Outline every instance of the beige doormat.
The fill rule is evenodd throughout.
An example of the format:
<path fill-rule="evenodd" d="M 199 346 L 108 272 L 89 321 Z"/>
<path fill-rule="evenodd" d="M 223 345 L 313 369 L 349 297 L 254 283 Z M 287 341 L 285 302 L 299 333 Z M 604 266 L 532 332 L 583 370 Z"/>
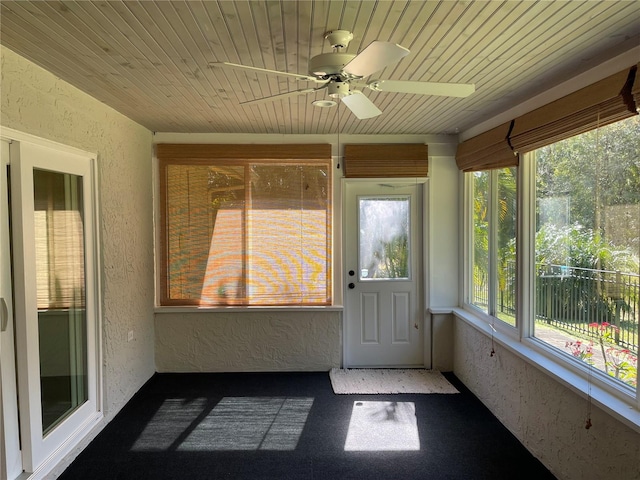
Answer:
<path fill-rule="evenodd" d="M 330 370 L 330 377 L 334 393 L 339 394 L 394 394 L 407 393 L 430 394 L 447 394 L 460 393 L 439 371 L 420 369 L 335 369 Z"/>

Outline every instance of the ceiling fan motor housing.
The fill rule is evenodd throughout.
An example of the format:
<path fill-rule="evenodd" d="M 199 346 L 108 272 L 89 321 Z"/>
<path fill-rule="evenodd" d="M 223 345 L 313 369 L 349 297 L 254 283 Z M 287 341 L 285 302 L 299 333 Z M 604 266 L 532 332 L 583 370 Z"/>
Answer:
<path fill-rule="evenodd" d="M 345 82 L 337 82 L 331 81 L 328 86 L 328 95 L 333 98 L 341 98 L 349 95 L 350 91 L 349 84 Z"/>
<path fill-rule="evenodd" d="M 355 56 L 354 54 L 340 53 L 333 52 L 318 55 L 310 59 L 309 64 L 309 73 L 319 78 L 327 79 L 337 75 L 340 76 L 346 64 L 348 64 Z"/>
<path fill-rule="evenodd" d="M 346 30 L 333 30 L 325 33 L 325 38 L 333 48 L 346 48 L 349 44 L 349 43 L 353 38 L 353 34 Z"/>

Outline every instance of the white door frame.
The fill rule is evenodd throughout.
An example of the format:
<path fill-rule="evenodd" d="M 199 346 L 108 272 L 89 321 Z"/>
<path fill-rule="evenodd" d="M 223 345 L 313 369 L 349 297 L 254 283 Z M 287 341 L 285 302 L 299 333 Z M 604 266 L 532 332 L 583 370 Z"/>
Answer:
<path fill-rule="evenodd" d="M 344 303 L 343 324 L 343 351 L 342 355 L 344 368 L 350 368 L 349 361 L 350 356 L 348 350 L 349 346 L 348 335 L 348 303 L 347 299 L 349 279 L 348 271 L 351 267 L 347 264 L 346 257 L 348 248 L 347 239 L 347 221 L 348 186 L 355 184 L 364 184 L 368 183 L 372 185 L 380 184 L 402 186 L 417 185 L 421 187 L 421 203 L 419 210 L 421 214 L 420 222 L 422 227 L 421 238 L 421 261 L 418 268 L 419 282 L 419 288 L 418 293 L 421 297 L 417 304 L 420 313 L 423 347 L 423 368 L 431 368 L 431 329 L 429 317 L 426 313 L 428 285 L 428 276 L 427 272 L 428 260 L 428 220 L 427 216 L 428 212 L 427 204 L 429 196 L 429 187 L 428 178 L 422 177 L 420 178 L 400 178 L 396 179 L 366 178 L 361 179 L 343 178 L 341 182 L 342 218 L 342 267 L 340 279 L 342 283 L 342 294 Z"/>
<path fill-rule="evenodd" d="M 0 286 L 0 359 L 0 425 L 0 480 L 13 479 L 22 474 L 22 457 L 20 447 L 15 356 L 14 344 L 15 340 L 12 295 L 9 221 L 7 168 L 9 164 L 9 142 L 2 139 L 0 143 L 2 150 L 0 156 Z"/>
<path fill-rule="evenodd" d="M 101 317 L 100 258 L 99 252 L 96 155 L 2 127 L 0 138 L 11 141 L 10 151 L 11 163 L 11 193 L 14 279 L 13 284 L 15 302 L 14 309 L 16 322 L 17 364 L 20 422 L 20 436 L 22 444 L 22 467 L 30 479 L 42 478 L 79 444 L 82 440 L 102 419 Z M 46 434 L 42 436 L 42 417 L 40 403 L 40 372 L 38 342 L 37 311 L 35 304 L 35 263 L 34 244 L 28 240 L 34 238 L 33 172 L 34 168 L 83 176 L 83 206 L 85 245 L 85 265 L 87 336 L 88 400 Z M 3 207 L 8 200 L 2 199 Z M 12 426 L 11 436 L 16 433 Z"/>

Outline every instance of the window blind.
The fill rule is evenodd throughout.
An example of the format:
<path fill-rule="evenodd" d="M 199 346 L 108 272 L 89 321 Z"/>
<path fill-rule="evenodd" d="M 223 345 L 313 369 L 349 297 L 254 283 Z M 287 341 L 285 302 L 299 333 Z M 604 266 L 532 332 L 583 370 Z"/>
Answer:
<path fill-rule="evenodd" d="M 577 91 L 517 118 L 509 140 L 515 151 L 521 153 L 530 151 L 614 122 L 619 121 L 637 114 L 631 92 L 635 77 L 636 67 L 634 66 Z"/>
<path fill-rule="evenodd" d="M 467 172 L 508 167 L 518 165 L 518 153 L 524 153 L 570 137 L 638 114 L 637 110 L 640 96 L 640 86 L 637 78 L 638 65 L 631 67 L 521 116 L 459 144 L 456 155 L 456 161 L 460 170 Z"/>
<path fill-rule="evenodd" d="M 460 170 L 467 172 L 510 167 L 518 165 L 518 158 L 513 151 L 509 143 L 509 135 L 514 122 L 508 122 L 490 130 L 459 144 L 456 154 L 456 162 Z"/>
<path fill-rule="evenodd" d="M 37 306 L 38 310 L 81 309 L 85 307 L 85 250 L 84 217 L 82 200 L 83 188 L 82 178 L 74 175 L 48 171 L 34 168 L 33 180 L 34 184 L 34 220 Z"/>
<path fill-rule="evenodd" d="M 640 62 L 636 65 L 635 78 L 632 87 L 631 92 L 633 99 L 635 103 L 636 109 L 640 108 Z"/>
<path fill-rule="evenodd" d="M 344 176 L 348 178 L 390 178 L 413 177 L 426 177 L 428 173 L 428 147 L 424 144 L 349 144 L 344 146 L 344 159 L 343 164 Z"/>
<path fill-rule="evenodd" d="M 325 305 L 331 302 L 331 177 L 330 145 L 175 145 L 161 144 L 156 149 L 160 164 L 162 262 L 160 304 L 165 305 Z"/>

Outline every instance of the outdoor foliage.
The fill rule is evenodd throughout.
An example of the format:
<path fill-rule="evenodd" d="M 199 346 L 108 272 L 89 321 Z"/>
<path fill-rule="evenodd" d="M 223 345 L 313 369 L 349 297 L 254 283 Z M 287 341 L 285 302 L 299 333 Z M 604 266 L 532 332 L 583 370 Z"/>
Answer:
<path fill-rule="evenodd" d="M 569 196 L 568 211 L 569 222 L 594 231 L 604 232 L 607 215 L 611 213 L 610 207 L 624 205 L 635 205 L 637 210 L 640 199 L 640 119 L 636 116 L 536 150 L 537 173 L 536 188 L 539 198 L 564 198 Z M 633 244 L 628 246 L 638 251 L 638 232 L 636 223 L 635 238 Z M 538 215 L 543 214 L 538 205 Z M 638 221 L 637 217 L 629 220 Z"/>

